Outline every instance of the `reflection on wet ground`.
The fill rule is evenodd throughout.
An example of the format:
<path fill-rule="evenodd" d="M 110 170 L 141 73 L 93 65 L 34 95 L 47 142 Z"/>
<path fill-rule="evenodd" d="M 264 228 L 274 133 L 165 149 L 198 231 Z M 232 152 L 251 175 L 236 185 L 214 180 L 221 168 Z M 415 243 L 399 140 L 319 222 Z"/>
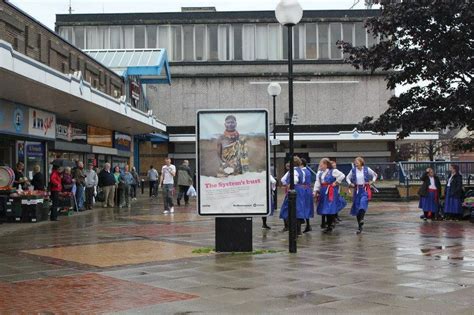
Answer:
<path fill-rule="evenodd" d="M 162 215 L 162 207 L 156 200 L 140 199 L 132 209 L 99 209 L 70 217 L 61 217 L 58 223 L 43 222 L 29 225 L 0 225 L 0 313 L 54 313 L 58 312 L 180 314 L 192 312 L 225 314 L 318 312 L 323 313 L 400 314 L 453 313 L 474 314 L 474 226 L 468 222 L 420 222 L 417 203 L 372 203 L 366 219 L 366 230 L 359 236 L 355 234 L 356 222 L 344 209 L 343 220 L 331 235 L 321 234 L 314 219 L 313 231 L 300 237 L 298 255 L 287 254 L 288 234 L 280 232 L 282 225 L 276 216 L 269 219 L 272 230 L 260 230 L 260 218 L 254 218 L 254 248 L 270 249 L 278 252 L 258 255 L 213 254 L 201 249 L 214 248 L 214 219 L 197 217 L 193 208 L 178 208 L 174 215 Z"/>

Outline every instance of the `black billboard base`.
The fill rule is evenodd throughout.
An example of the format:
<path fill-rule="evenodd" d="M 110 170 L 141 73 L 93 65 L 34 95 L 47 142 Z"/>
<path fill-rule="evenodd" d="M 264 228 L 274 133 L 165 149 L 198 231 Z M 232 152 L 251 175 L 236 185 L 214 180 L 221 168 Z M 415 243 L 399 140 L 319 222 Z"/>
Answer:
<path fill-rule="evenodd" d="M 252 224 L 252 217 L 219 217 L 215 219 L 215 238 L 216 252 L 253 252 Z"/>

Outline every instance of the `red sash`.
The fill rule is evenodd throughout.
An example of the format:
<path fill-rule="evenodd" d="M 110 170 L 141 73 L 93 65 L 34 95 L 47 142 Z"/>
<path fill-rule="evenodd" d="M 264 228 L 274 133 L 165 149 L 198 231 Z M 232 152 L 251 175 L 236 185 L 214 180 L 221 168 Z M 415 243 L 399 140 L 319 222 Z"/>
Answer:
<path fill-rule="evenodd" d="M 328 191 L 329 201 L 333 201 L 334 199 L 334 186 L 331 184 L 327 183 L 323 183 L 322 185 L 323 187 L 327 187 Z"/>
<path fill-rule="evenodd" d="M 370 184 L 366 183 L 368 184 L 361 185 L 357 185 L 357 189 L 358 191 L 359 187 L 364 189 L 366 192 L 368 196 L 368 198 L 369 202 L 372 198 L 372 191 L 370 185 Z"/>
<path fill-rule="evenodd" d="M 435 197 L 435 201 L 438 202 L 438 192 L 437 194 L 438 190 L 436 189 L 428 189 L 428 192 L 434 192 Z"/>

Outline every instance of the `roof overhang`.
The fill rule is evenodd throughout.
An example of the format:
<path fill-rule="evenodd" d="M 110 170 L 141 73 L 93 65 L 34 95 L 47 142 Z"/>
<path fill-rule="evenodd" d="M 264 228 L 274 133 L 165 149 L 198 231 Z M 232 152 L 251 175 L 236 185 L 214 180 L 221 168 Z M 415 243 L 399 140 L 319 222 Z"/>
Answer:
<path fill-rule="evenodd" d="M 94 88 L 80 76 L 69 74 L 64 74 L 14 50 L 10 44 L 0 39 L 0 98 L 19 103 L 54 113 L 60 117 L 69 120 L 119 131 L 132 135 L 150 133 L 156 131 L 166 131 L 166 125 L 158 120 L 153 116 L 132 107 L 122 99 L 116 99 Z"/>
<path fill-rule="evenodd" d="M 391 132 L 383 135 L 373 132 L 361 132 L 354 130 L 352 131 L 343 131 L 331 133 L 295 133 L 294 138 L 295 141 L 393 141 L 397 140 L 397 132 Z M 404 140 L 435 140 L 439 139 L 439 132 L 417 132 L 412 134 Z M 195 142 L 197 137 L 193 134 L 169 134 L 169 142 Z M 289 137 L 288 133 L 277 133 L 276 138 L 281 141 L 285 142 L 289 141 Z"/>

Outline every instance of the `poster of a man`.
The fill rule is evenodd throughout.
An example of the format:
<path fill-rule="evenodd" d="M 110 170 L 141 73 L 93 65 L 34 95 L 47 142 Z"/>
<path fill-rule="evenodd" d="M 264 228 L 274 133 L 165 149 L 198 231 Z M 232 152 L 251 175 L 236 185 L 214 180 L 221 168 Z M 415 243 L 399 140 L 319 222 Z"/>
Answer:
<path fill-rule="evenodd" d="M 206 111 L 198 112 L 197 134 L 198 152 L 198 200 L 200 214 L 216 215 L 263 214 L 267 213 L 269 191 L 267 185 L 268 165 L 268 113 L 264 110 Z"/>

